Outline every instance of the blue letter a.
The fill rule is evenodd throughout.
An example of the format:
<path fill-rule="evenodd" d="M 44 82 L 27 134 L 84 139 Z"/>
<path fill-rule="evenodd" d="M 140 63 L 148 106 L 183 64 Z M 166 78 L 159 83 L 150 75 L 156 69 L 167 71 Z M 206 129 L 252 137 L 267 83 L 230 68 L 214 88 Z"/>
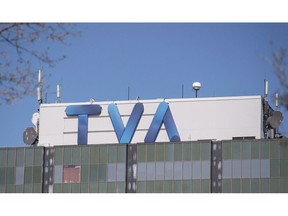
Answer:
<path fill-rule="evenodd" d="M 142 115 L 144 110 L 144 107 L 142 103 L 136 103 L 134 107 L 130 117 L 125 128 L 120 115 L 118 108 L 116 104 L 110 104 L 108 107 L 108 112 L 114 128 L 118 141 L 121 144 L 129 144 L 131 141 Z"/>
<path fill-rule="evenodd" d="M 161 102 L 158 107 L 148 131 L 144 141 L 146 143 L 150 143 L 155 142 L 156 139 L 158 135 L 160 129 L 163 123 L 164 123 L 170 142 L 178 142 L 181 140 L 180 139 L 174 120 L 168 104 L 169 103 L 163 102 Z"/>

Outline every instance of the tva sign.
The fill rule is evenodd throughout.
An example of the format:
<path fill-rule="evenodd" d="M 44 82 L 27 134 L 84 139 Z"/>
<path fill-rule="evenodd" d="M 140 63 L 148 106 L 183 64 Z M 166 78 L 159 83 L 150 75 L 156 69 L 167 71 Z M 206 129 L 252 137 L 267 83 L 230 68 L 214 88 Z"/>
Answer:
<path fill-rule="evenodd" d="M 128 120 L 126 127 L 124 125 L 119 112 L 118 108 L 116 104 L 110 104 L 108 107 L 108 112 L 118 140 L 119 144 L 129 144 L 133 137 L 141 118 L 144 111 L 144 107 L 142 103 L 136 103 Z M 180 139 L 173 117 L 167 102 L 161 102 L 158 107 L 152 121 L 144 140 L 145 143 L 150 143 L 155 142 L 161 127 L 163 123 L 164 124 L 170 141 L 175 142 L 180 141 Z M 67 106 L 66 111 L 66 116 L 78 116 L 78 145 L 87 144 L 88 130 L 88 115 L 100 115 L 102 110 L 102 106 L 95 104 L 91 105 L 75 105 Z"/>

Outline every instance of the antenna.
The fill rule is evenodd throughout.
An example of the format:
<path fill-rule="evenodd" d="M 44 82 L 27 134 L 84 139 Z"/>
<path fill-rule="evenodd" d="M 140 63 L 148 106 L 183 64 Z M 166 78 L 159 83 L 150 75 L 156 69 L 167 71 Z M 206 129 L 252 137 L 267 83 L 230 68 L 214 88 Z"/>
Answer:
<path fill-rule="evenodd" d="M 43 82 L 42 71 L 40 70 L 38 70 L 38 81 L 37 94 L 37 98 L 39 105 L 42 103 L 42 88 Z"/>
<path fill-rule="evenodd" d="M 265 78 L 264 83 L 264 97 L 267 102 L 268 92 L 268 82 Z"/>
<path fill-rule="evenodd" d="M 276 110 L 278 110 L 279 102 L 279 95 L 277 91 L 275 94 L 275 104 Z"/>
<path fill-rule="evenodd" d="M 60 103 L 61 101 L 61 86 L 59 83 L 57 86 L 56 96 L 57 100 L 56 98 L 56 103 Z"/>
<path fill-rule="evenodd" d="M 195 96 L 197 99 L 198 95 L 198 92 L 201 88 L 201 83 L 199 82 L 194 82 L 192 85 L 192 87 L 195 91 Z"/>

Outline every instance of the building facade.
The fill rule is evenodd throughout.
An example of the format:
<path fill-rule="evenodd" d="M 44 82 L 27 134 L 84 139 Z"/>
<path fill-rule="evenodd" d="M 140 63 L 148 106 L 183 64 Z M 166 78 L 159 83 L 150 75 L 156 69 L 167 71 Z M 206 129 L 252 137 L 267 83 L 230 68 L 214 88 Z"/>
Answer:
<path fill-rule="evenodd" d="M 44 147 L 36 146 L 32 147 L 0 148 L 0 193 L 111 193 L 217 193 L 288 193 L 288 139 L 255 139 L 250 140 L 202 141 L 143 143 L 124 145 L 116 144 L 84 145 Z"/>

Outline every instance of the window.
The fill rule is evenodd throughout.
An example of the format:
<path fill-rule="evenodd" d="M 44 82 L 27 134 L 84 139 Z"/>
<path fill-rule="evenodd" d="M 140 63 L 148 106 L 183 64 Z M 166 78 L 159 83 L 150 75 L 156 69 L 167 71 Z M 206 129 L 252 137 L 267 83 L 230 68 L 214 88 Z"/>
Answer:
<path fill-rule="evenodd" d="M 80 166 L 78 165 L 65 165 L 63 168 L 63 182 L 66 183 L 80 183 Z"/>

